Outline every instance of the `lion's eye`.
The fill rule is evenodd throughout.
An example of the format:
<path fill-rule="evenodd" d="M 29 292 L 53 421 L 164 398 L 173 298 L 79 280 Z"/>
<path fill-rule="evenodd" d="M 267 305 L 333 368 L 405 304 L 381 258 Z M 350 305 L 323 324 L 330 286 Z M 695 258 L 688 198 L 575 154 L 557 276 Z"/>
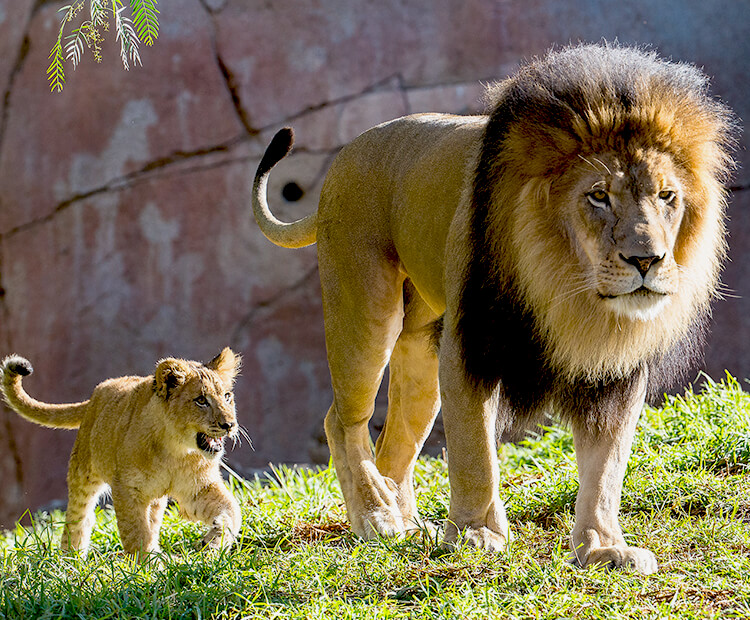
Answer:
<path fill-rule="evenodd" d="M 225 393 L 224 397 L 226 401 L 231 401 L 232 399 L 232 393 L 230 392 L 226 392 L 228 393 Z"/>
<path fill-rule="evenodd" d="M 605 208 L 609 207 L 610 203 L 609 195 L 606 191 L 602 190 L 594 190 L 585 195 L 592 206 L 599 208 Z"/>
<path fill-rule="evenodd" d="M 198 406 L 203 407 L 207 406 L 208 405 L 208 401 L 205 396 L 201 395 L 194 399 L 194 401 Z"/>
<path fill-rule="evenodd" d="M 664 202 L 668 204 L 672 203 L 676 196 L 675 192 L 671 190 L 663 190 L 658 193 L 658 198 Z"/>

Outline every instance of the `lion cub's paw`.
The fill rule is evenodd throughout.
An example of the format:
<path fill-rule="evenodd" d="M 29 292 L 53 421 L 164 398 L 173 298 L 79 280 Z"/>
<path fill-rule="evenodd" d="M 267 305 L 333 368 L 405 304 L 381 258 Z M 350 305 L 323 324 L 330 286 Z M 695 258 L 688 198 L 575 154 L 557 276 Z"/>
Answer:
<path fill-rule="evenodd" d="M 575 565 L 584 567 L 603 566 L 610 568 L 624 568 L 629 567 L 644 575 L 652 574 L 658 571 L 658 563 L 653 553 L 646 549 L 621 545 L 614 545 L 591 550 L 582 561 L 575 552 L 569 556 L 568 561 Z"/>
<path fill-rule="evenodd" d="M 211 527 L 197 546 L 200 549 L 206 549 L 214 551 L 225 549 L 229 549 L 235 543 L 235 537 L 229 529 L 218 527 Z"/>
<path fill-rule="evenodd" d="M 478 548 L 494 552 L 499 552 L 504 550 L 508 542 L 508 537 L 485 526 L 478 527 L 466 527 L 459 532 L 455 525 L 449 524 L 442 547 L 445 550 L 454 550 L 461 540 L 465 544 Z"/>

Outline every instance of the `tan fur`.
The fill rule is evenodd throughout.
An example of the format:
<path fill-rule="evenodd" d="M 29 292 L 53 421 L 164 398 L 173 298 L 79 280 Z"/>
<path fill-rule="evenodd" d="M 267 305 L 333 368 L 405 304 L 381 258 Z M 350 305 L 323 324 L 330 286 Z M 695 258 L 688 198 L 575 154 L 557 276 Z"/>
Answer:
<path fill-rule="evenodd" d="M 272 141 L 256 174 L 252 206 L 261 231 L 278 246 L 297 247 L 317 241 L 328 354 L 335 400 L 325 420 L 329 444 L 354 531 L 363 536 L 399 534 L 416 526 L 418 518 L 411 481 L 415 459 L 443 401 L 452 500 L 445 540 L 451 545 L 461 532 L 469 543 L 498 551 L 509 539 L 508 524 L 497 492 L 499 480 L 494 433 L 498 406 L 510 420 L 503 382 L 488 387 L 473 375 L 467 360 L 466 322 L 496 310 L 481 307 L 468 316 L 470 271 L 481 261 L 494 296 L 516 312 L 531 317 L 544 366 L 556 378 L 545 403 L 572 420 L 581 477 L 572 544 L 578 564 L 631 565 L 645 574 L 657 569 L 652 553 L 625 545 L 617 520 L 622 482 L 635 426 L 645 398 L 651 361 L 673 349 L 708 309 L 725 252 L 723 180 L 731 163 L 727 150 L 732 127 L 730 113 L 707 97 L 700 72 L 658 60 L 654 55 L 613 45 L 571 47 L 530 63 L 515 76 L 488 89 L 489 116 L 464 117 L 428 114 L 396 119 L 365 132 L 340 152 L 326 177 L 317 214 L 290 224 L 279 223 L 270 213 L 265 193 L 268 171 L 291 149 L 292 131 L 283 129 Z M 603 414 L 564 399 L 568 387 L 595 385 L 622 385 L 616 410 Z M 384 368 L 391 363 L 387 422 L 372 455 L 367 425 Z M 444 316 L 439 358 L 429 343 L 430 323 Z M 477 224 L 481 208 L 487 217 Z"/>
<path fill-rule="evenodd" d="M 17 356 L 9 356 L 2 361 L 2 389 L 6 402 L 25 419 L 50 427 L 79 428 L 70 460 L 68 474 L 68 505 L 61 547 L 87 553 L 94 519 L 93 510 L 98 497 L 110 485 L 123 547 L 128 554 L 144 554 L 159 550 L 158 536 L 168 496 L 178 501 L 183 516 L 208 524 L 209 529 L 202 542 L 212 548 L 230 547 L 239 532 L 241 514 L 238 503 L 224 485 L 219 469 L 225 437 L 234 438 L 238 431 L 232 390 L 240 359 L 227 347 L 215 359 L 205 365 L 188 360 L 169 358 L 158 362 L 154 375 L 145 377 L 130 376 L 110 379 L 99 384 L 88 401 L 72 405 L 49 405 L 30 398 L 22 387 L 21 376 L 31 373 L 30 363 Z M 212 438 L 214 451 L 202 450 L 198 444 L 199 432 Z"/>

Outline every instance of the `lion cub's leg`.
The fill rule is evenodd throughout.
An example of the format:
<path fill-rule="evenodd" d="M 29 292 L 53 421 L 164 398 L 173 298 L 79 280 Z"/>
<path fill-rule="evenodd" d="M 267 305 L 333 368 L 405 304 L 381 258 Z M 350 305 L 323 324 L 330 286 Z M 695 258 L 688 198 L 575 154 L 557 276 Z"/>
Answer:
<path fill-rule="evenodd" d="M 69 472 L 68 481 L 68 503 L 66 511 L 66 520 L 61 540 L 61 551 L 66 552 L 71 550 L 78 551 L 85 556 L 88 551 L 92 529 L 95 521 L 94 510 L 98 499 L 106 485 L 101 481 L 88 477 L 73 478 Z"/>
<path fill-rule="evenodd" d="M 468 544 L 493 551 L 501 551 L 511 537 L 504 507 L 499 498 L 499 479 L 495 433 L 495 421 L 497 413 L 497 404 L 490 393 L 470 381 L 463 366 L 461 351 L 446 315 L 446 325 L 440 347 L 440 382 L 443 419 L 446 437 L 451 495 L 449 516 L 445 536 L 445 544 L 450 547 L 457 541 L 460 532 Z"/>
<path fill-rule="evenodd" d="M 407 280 L 405 289 L 407 302 L 405 310 L 404 326 L 390 359 L 389 372 L 388 410 L 385 424 L 376 443 L 376 464 L 378 471 L 396 484 L 396 499 L 405 530 L 416 529 L 422 526 L 418 518 L 413 482 L 413 470 L 421 448 L 431 429 L 440 407 L 438 376 L 438 358 L 431 339 L 430 324 L 437 317 L 421 299 Z"/>
<path fill-rule="evenodd" d="M 68 503 L 66 511 L 66 521 L 61 540 L 61 551 L 66 552 L 71 550 L 78 551 L 85 556 L 88 550 L 92 529 L 95 521 L 94 510 L 98 499 L 106 485 L 92 470 L 87 450 L 81 448 L 81 441 L 77 439 L 70 457 L 67 475 L 68 495 Z"/>
<path fill-rule="evenodd" d="M 200 521 L 208 525 L 209 528 L 201 543 L 211 549 L 226 549 L 232 546 L 239 533 L 241 522 L 241 511 L 238 502 L 224 484 L 217 472 L 217 478 L 198 490 L 191 496 L 187 498 L 179 497 L 177 499 L 184 514 L 190 519 Z"/>
<path fill-rule="evenodd" d="M 156 537 L 157 542 L 164 515 L 168 502 L 168 497 L 164 496 L 153 500 L 149 505 L 148 512 L 148 521 L 152 537 Z"/>
<path fill-rule="evenodd" d="M 162 511 L 159 503 L 150 498 L 144 498 L 138 490 L 121 483 L 113 482 L 112 487 L 112 497 L 120 536 L 124 551 L 128 554 L 141 558 L 145 555 L 159 549 L 159 528 L 154 526 L 157 519 L 160 526 Z"/>
<path fill-rule="evenodd" d="M 569 559 L 580 566 L 603 564 L 613 567 L 631 566 L 643 574 L 657 572 L 657 561 L 649 550 L 629 546 L 625 543 L 618 519 L 623 481 L 637 421 L 643 407 L 646 385 L 646 378 L 644 373 L 616 427 L 603 431 L 590 430 L 582 424 L 573 424 L 573 432 L 580 485 L 575 508 L 576 521 L 571 540 L 572 553 Z"/>

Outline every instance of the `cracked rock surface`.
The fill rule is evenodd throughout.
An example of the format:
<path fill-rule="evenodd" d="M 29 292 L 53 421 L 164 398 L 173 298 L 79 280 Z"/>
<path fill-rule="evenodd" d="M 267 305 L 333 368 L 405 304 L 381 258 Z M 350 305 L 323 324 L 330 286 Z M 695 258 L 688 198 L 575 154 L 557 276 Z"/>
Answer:
<path fill-rule="evenodd" d="M 96 65 L 87 50 L 77 71 L 66 65 L 67 81 L 63 94 L 50 95 L 44 75 L 58 26 L 58 1 L 16 0 L 0 4 L 0 346 L 0 357 L 14 351 L 31 359 L 36 373 L 25 382 L 31 394 L 51 403 L 85 399 L 97 383 L 111 376 L 150 373 L 159 357 L 171 355 L 207 360 L 227 344 L 244 355 L 243 372 L 237 384 L 238 416 L 254 441 L 229 453 L 230 465 L 243 473 L 272 462 L 327 459 L 319 440 L 323 415 L 330 402 L 315 247 L 294 251 L 273 247 L 254 226 L 249 203 L 252 175 L 269 137 L 282 125 L 292 124 L 298 137 L 295 152 L 275 170 L 268 188 L 273 208 L 283 220 L 314 211 L 324 174 L 339 148 L 369 126 L 407 113 L 427 111 L 470 113 L 481 111 L 482 82 L 505 77 L 521 59 L 571 40 L 619 39 L 627 43 L 651 43 L 666 56 L 697 63 L 714 76 L 713 89 L 744 118 L 750 118 L 745 75 L 750 42 L 740 31 L 750 16 L 748 5 L 727 3 L 725 13 L 700 1 L 654 3 L 642 0 L 602 13 L 586 0 L 563 4 L 550 0 L 519 3 L 491 0 L 466 2 L 333 0 L 323 3 L 301 0 L 189 0 L 160 3 L 161 34 L 154 48 L 141 48 L 143 66 L 123 72 L 113 40 L 104 42 L 102 64 Z M 65 497 L 65 473 L 74 433 L 34 427 L 0 405 L 0 525 L 8 526 L 23 512 Z M 725 367 L 741 378 L 750 375 L 750 176 L 743 167 L 736 176 L 730 215 L 732 260 L 723 279 L 736 296 L 718 304 L 705 368 L 719 378 Z"/>

